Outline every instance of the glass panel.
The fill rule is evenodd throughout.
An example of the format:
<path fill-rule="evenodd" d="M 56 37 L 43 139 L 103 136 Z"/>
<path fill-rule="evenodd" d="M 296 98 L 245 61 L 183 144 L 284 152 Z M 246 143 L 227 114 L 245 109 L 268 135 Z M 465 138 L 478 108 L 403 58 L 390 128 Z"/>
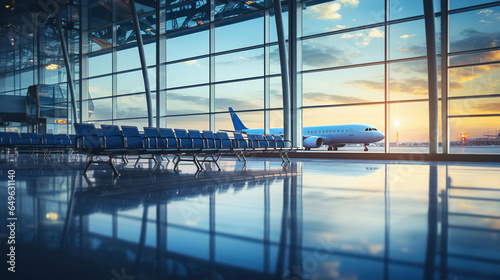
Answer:
<path fill-rule="evenodd" d="M 486 9 L 467 12 L 456 14 L 450 14 L 449 19 L 450 52 L 470 50 L 494 47 L 498 45 L 498 34 L 500 31 L 500 20 L 498 16 L 500 13 L 500 7 L 492 7 Z"/>
<path fill-rule="evenodd" d="M 255 80 L 215 85 L 215 107 L 216 111 L 227 111 L 229 107 L 233 107 L 234 110 L 240 110 L 263 109 L 264 105 L 264 79 Z"/>
<path fill-rule="evenodd" d="M 500 114 L 500 97 L 494 98 L 477 98 L 457 99 L 453 99 L 449 100 L 449 108 L 451 116 L 462 115 L 467 115 L 490 114 Z"/>
<path fill-rule="evenodd" d="M 95 6 L 96 7 L 89 8 L 88 12 L 89 18 L 88 23 L 89 21 L 89 29 L 106 24 L 111 23 L 112 19 L 112 5 L 113 1 L 99 1 L 99 5 Z"/>
<path fill-rule="evenodd" d="M 496 94 L 500 93 L 500 64 L 487 64 L 489 65 L 457 68 L 453 68 L 449 70 L 449 96 L 462 96 L 485 95 Z"/>
<path fill-rule="evenodd" d="M 216 56 L 215 59 L 215 80 L 218 81 L 260 76 L 263 76 L 264 66 L 264 52 L 262 48 L 252 50 Z"/>
<path fill-rule="evenodd" d="M 21 88 L 26 88 L 33 84 L 34 84 L 33 77 L 33 71 L 31 70 L 24 70 L 20 72 L 21 78 Z"/>
<path fill-rule="evenodd" d="M 303 106 L 325 105 L 372 102 L 373 101 L 385 101 L 384 65 L 377 65 L 375 66 L 363 67 L 330 71 L 326 71 L 303 74 Z"/>
<path fill-rule="evenodd" d="M 208 54 L 209 50 L 209 34 L 208 30 L 195 29 L 197 30 L 197 32 L 171 38 L 167 38 L 167 60 L 169 61 L 201 55 Z"/>
<path fill-rule="evenodd" d="M 500 122 L 500 117 L 475 117 L 451 118 L 449 119 L 450 131 L 450 153 L 475 154 L 481 154 L 490 153 L 499 154 L 500 152 L 500 133 L 498 125 Z"/>
<path fill-rule="evenodd" d="M 131 16 L 129 2 L 129 0 L 123 0 L 119 1 L 115 1 L 117 2 L 115 6 L 116 10 L 115 15 L 115 20 L 117 21 L 132 17 Z M 136 11 L 137 9 L 137 4 L 136 6 Z"/>
<path fill-rule="evenodd" d="M 272 77 L 274 78 L 270 78 L 270 108 L 283 108 L 283 101 L 281 77 Z"/>
<path fill-rule="evenodd" d="M 116 25 L 117 31 L 116 30 L 117 41 L 117 45 L 121 45 L 136 41 L 136 37 L 132 21 L 128 21 L 126 22 L 120 23 Z"/>
<path fill-rule="evenodd" d="M 92 100 L 88 100 L 92 102 L 86 102 L 88 106 L 89 114 L 89 120 L 104 120 L 111 119 L 112 117 L 112 99 L 110 98 L 105 98 L 107 99 Z"/>
<path fill-rule="evenodd" d="M 468 0 L 450 0 L 450 10 L 452 9 L 456 9 L 466 7 L 484 4 L 487 3 L 495 2 L 497 0 L 476 0 L 472 1 Z"/>
<path fill-rule="evenodd" d="M 195 129 L 201 130 L 205 130 L 209 129 L 209 121 L 208 114 L 204 115 L 187 116 L 173 117 L 167 117 L 167 127 L 172 128 Z"/>
<path fill-rule="evenodd" d="M 107 76 L 105 77 L 90 79 L 88 80 L 89 84 L 89 98 L 110 97 L 112 94 L 112 78 L 111 76 Z"/>
<path fill-rule="evenodd" d="M 489 62 L 499 62 L 500 60 L 500 51 L 489 51 L 485 52 L 475 52 L 470 54 L 458 55 L 451 55 L 450 58 L 450 66 L 457 66 L 467 64 L 475 64 Z"/>
<path fill-rule="evenodd" d="M 136 95 L 130 95 L 122 97 L 116 97 L 117 107 L 117 118 L 128 118 L 147 117 L 147 112 L 146 99 L 145 94 L 140 94 Z"/>
<path fill-rule="evenodd" d="M 156 7 L 156 1 L 158 0 L 143 0 L 139 1 L 135 1 L 137 13 L 140 14 L 146 13 L 152 11 L 154 11 Z"/>
<path fill-rule="evenodd" d="M 237 112 L 238 116 L 245 126 L 249 128 L 260 129 L 264 128 L 264 111 L 257 111 L 255 112 Z M 229 113 L 222 114 L 215 114 L 215 126 L 216 130 L 235 130 Z M 239 110 L 236 107 L 235 110 Z"/>
<path fill-rule="evenodd" d="M 176 7 L 176 8 L 167 10 L 166 15 L 167 20 L 166 23 L 166 28 L 167 32 L 175 31 L 197 26 L 201 26 L 209 23 L 210 17 L 210 2 L 206 0 L 201 0 L 194 3 L 190 2 Z"/>
<path fill-rule="evenodd" d="M 229 24 L 215 28 L 215 51 L 218 52 L 261 44 L 264 44 L 264 25 L 263 14 L 254 19 L 242 21 L 237 23 Z"/>
<path fill-rule="evenodd" d="M 116 119 L 115 124 L 120 126 L 123 125 L 130 126 L 134 126 L 138 127 L 139 131 L 143 131 L 143 127 L 148 127 L 148 122 L 147 118 L 140 118 L 142 119 L 137 119 L 121 120 L 117 120 Z"/>
<path fill-rule="evenodd" d="M 131 93 L 144 92 L 145 90 L 143 80 L 142 73 L 141 69 L 136 71 L 119 74 L 117 76 L 117 94 L 119 95 Z"/>
<path fill-rule="evenodd" d="M 425 27 L 424 20 L 419 20 L 396 24 L 390 25 L 390 59 L 399 59 L 418 56 L 426 56 L 426 50 Z"/>
<path fill-rule="evenodd" d="M 112 57 L 111 53 L 106 53 L 108 54 L 98 55 L 100 56 L 89 57 L 88 61 L 89 67 L 89 77 L 105 74 L 111 73 L 112 71 Z"/>
<path fill-rule="evenodd" d="M 421 99 L 428 98 L 428 85 L 427 64 L 427 60 L 416 60 L 418 61 L 398 62 L 389 64 L 390 73 L 389 86 L 390 100 L 402 100 Z"/>
<path fill-rule="evenodd" d="M 167 114 L 170 115 L 193 114 L 194 113 L 209 113 L 209 86 L 203 86 L 201 87 L 194 87 L 185 89 L 173 90 L 167 90 Z"/>
<path fill-rule="evenodd" d="M 302 58 L 303 56 L 303 69 L 305 70 L 346 65 L 379 61 L 384 61 L 384 28 L 371 28 L 364 30 L 342 34 L 311 39 L 305 40 L 303 43 Z"/>
<path fill-rule="evenodd" d="M 385 112 L 384 105 L 360 105 L 356 106 L 341 106 L 325 108 L 304 108 L 303 113 L 303 119 L 304 127 L 311 126 L 336 125 L 355 123 L 365 124 L 376 127 L 380 131 L 384 131 L 384 110 Z M 358 112 L 364 112 L 361 114 Z"/>
<path fill-rule="evenodd" d="M 276 44 L 276 46 L 273 46 L 269 47 L 270 65 L 270 74 L 272 75 L 276 74 L 280 74 L 281 72 L 280 57 L 279 52 L 279 48 Z"/>
<path fill-rule="evenodd" d="M 428 145 L 429 137 L 429 117 L 428 102 L 410 102 L 408 103 L 396 103 L 390 104 L 390 126 L 389 137 L 390 147 L 389 151 L 397 153 L 428 153 L 429 151 Z"/>
<path fill-rule="evenodd" d="M 397 0 L 389 0 L 390 15 L 390 20 L 391 20 L 421 15 L 425 14 L 424 13 L 423 6 L 423 1 L 419 0 L 407 0 L 403 1 Z M 440 1 L 435 1 L 438 2 Z"/>
<path fill-rule="evenodd" d="M 120 50 L 117 51 L 117 70 L 119 71 L 140 68 L 141 66 L 139 55 L 139 53 L 136 45 L 134 44 L 135 45 L 131 47 L 126 49 Z"/>
<path fill-rule="evenodd" d="M 209 58 L 204 58 L 206 59 L 201 59 L 185 61 L 180 63 L 170 64 L 167 65 L 167 86 L 168 88 L 185 86 L 189 85 L 207 83 L 209 82 Z"/>
<path fill-rule="evenodd" d="M 329 1 L 326 3 L 315 5 L 307 5 L 306 9 L 303 12 L 303 34 L 307 35 L 326 32 L 370 24 L 378 22 L 383 22 L 385 18 L 384 8 L 385 9 L 384 0 L 361 1 L 357 0 L 343 0 L 341 1 Z"/>

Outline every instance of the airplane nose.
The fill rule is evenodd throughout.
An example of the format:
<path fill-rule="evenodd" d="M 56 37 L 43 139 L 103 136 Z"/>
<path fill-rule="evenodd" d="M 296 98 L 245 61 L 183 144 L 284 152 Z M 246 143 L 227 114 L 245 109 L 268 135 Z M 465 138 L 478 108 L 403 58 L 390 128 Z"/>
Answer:
<path fill-rule="evenodd" d="M 379 138 L 379 141 L 384 139 L 385 137 L 384 133 L 383 133 L 379 131 L 378 133 L 379 135 L 378 134 Z"/>

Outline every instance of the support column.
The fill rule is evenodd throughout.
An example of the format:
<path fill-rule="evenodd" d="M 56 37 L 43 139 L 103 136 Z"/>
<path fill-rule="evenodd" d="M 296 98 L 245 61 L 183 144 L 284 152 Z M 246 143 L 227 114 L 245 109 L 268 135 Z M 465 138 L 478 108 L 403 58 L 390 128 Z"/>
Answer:
<path fill-rule="evenodd" d="M 301 147 L 303 142 L 302 139 L 302 94 L 302 75 L 298 72 L 302 69 L 301 64 L 301 55 L 302 51 L 301 49 L 302 41 L 298 42 L 298 38 L 302 36 L 301 20 L 302 14 L 302 0 L 295 1 L 289 1 L 289 34 L 288 38 L 289 58 L 289 63 L 290 95 L 291 133 L 292 147 Z"/>
<path fill-rule="evenodd" d="M 449 0 L 441 0 L 441 103 L 442 125 L 442 142 L 443 154 L 448 154 L 450 145 L 449 144 L 449 123 L 448 118 L 449 114 L 448 101 L 448 73 L 449 59 L 448 55 L 449 51 L 449 16 L 448 18 Z"/>
<path fill-rule="evenodd" d="M 291 141 L 291 104 L 289 86 L 289 71 L 287 59 L 286 45 L 284 31 L 282 15 L 281 2 L 278 0 L 273 0 L 273 4 L 275 16 L 279 49 L 280 58 L 281 74 L 282 85 L 283 99 L 283 127 L 284 137 L 285 141 Z"/>
<path fill-rule="evenodd" d="M 210 0 L 210 13 L 209 36 L 209 80 L 210 84 L 209 89 L 209 128 L 211 131 L 215 131 L 215 84 L 214 86 L 215 78 L 215 57 L 213 54 L 215 51 L 215 26 L 214 22 L 215 18 L 215 0 Z"/>
<path fill-rule="evenodd" d="M 70 66 L 68 53 L 66 43 L 63 36 L 60 18 L 57 15 L 55 19 L 56 21 L 56 25 L 58 33 L 58 37 L 60 42 L 64 61 L 66 70 L 68 85 L 68 86 L 70 90 L 70 94 L 72 106 L 73 118 L 73 123 L 78 123 L 77 110 L 76 101 L 74 91 L 74 85 L 72 72 Z"/>
<path fill-rule="evenodd" d="M 88 39 L 88 14 L 87 1 L 80 1 L 80 11 L 79 9 L 80 17 L 80 36 L 79 55 L 80 59 L 79 70 L 80 74 L 79 81 L 79 103 L 80 109 L 79 116 L 80 122 L 88 122 L 88 101 L 82 101 L 88 99 L 88 52 L 89 48 Z"/>
<path fill-rule="evenodd" d="M 161 7 L 162 1 L 156 1 L 156 24 L 157 28 L 156 33 L 156 127 L 158 128 L 162 127 L 161 120 L 161 116 L 166 114 L 166 55 L 166 13 L 165 9 Z M 166 123 L 164 123 L 164 124 L 166 128 Z"/>
<path fill-rule="evenodd" d="M 144 84 L 145 88 L 146 99 L 148 116 L 148 127 L 153 127 L 153 111 L 151 98 L 151 94 L 149 80 L 147 69 L 147 65 L 144 50 L 143 42 L 140 30 L 140 25 L 135 5 L 135 0 L 130 0 L 129 4 L 130 6 L 131 14 L 134 26 L 134 31 L 136 35 L 137 41 L 137 45 L 139 53 L 140 58 Z"/>
<path fill-rule="evenodd" d="M 269 79 L 270 71 L 270 49 L 269 45 L 270 37 L 270 14 L 268 8 L 264 12 L 264 45 L 265 43 L 264 50 L 264 133 L 269 135 L 270 123 L 270 110 L 269 112 L 270 104 L 270 77 Z"/>
<path fill-rule="evenodd" d="M 435 29 L 433 0 L 423 0 L 424 8 L 425 25 L 426 33 L 427 60 L 428 72 L 429 103 L 429 154 L 438 154 L 438 88 L 437 77 L 437 51 L 435 38 L 436 34 Z"/>

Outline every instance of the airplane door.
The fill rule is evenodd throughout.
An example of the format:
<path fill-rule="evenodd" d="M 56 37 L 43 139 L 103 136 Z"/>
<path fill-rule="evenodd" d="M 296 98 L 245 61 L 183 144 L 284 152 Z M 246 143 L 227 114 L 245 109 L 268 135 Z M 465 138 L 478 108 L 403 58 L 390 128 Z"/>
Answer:
<path fill-rule="evenodd" d="M 349 129 L 349 136 L 354 136 L 354 128 L 352 125 Z"/>

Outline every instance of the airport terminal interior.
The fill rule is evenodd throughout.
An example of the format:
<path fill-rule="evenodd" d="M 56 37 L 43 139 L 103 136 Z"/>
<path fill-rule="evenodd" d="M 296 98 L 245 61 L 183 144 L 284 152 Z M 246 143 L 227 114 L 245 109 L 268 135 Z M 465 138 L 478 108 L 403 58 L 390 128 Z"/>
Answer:
<path fill-rule="evenodd" d="M 500 279 L 500 0 L 4 0 L 0 7 L 0 164 L 0 215 L 5 225 L 0 226 L 2 279 L 108 279 L 119 280 L 168 279 L 302 279 L 306 280 L 409 279 Z"/>

